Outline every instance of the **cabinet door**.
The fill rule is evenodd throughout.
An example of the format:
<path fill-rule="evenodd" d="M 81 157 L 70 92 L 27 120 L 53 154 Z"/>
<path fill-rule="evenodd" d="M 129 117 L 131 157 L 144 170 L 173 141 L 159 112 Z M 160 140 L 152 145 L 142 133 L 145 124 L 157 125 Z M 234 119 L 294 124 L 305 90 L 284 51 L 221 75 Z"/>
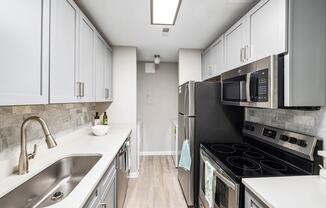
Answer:
<path fill-rule="evenodd" d="M 43 104 L 48 103 L 48 31 L 49 19 L 47 18 L 49 14 L 49 5 L 47 0 L 3 0 L 0 9 L 0 23 L 1 27 L 0 38 L 0 106 L 7 105 Z"/>
<path fill-rule="evenodd" d="M 224 70 L 225 65 L 224 64 L 224 40 L 222 35 L 214 44 L 213 44 L 210 50 L 211 52 L 210 61 L 211 59 L 212 71 L 212 77 L 220 75 Z"/>
<path fill-rule="evenodd" d="M 203 52 L 202 55 L 202 80 L 206 80 L 208 77 L 208 57 L 207 53 L 208 55 L 208 50 L 207 50 Z"/>
<path fill-rule="evenodd" d="M 96 82 L 96 102 L 105 102 L 105 87 L 104 85 L 105 81 L 104 77 L 105 59 L 105 46 L 104 42 L 100 36 L 96 35 L 95 38 L 95 56 Z"/>
<path fill-rule="evenodd" d="M 104 100 L 112 102 L 113 100 L 113 88 L 112 90 L 113 85 L 112 81 L 113 71 L 112 52 L 110 48 L 106 47 L 105 52 L 105 60 L 104 77 L 104 87 L 105 95 Z"/>
<path fill-rule="evenodd" d="M 81 84 L 81 91 L 82 89 L 80 100 L 82 102 L 95 102 L 95 78 L 94 55 L 94 28 L 85 16 L 81 14 L 80 22 L 79 45 L 79 78 L 78 80 Z"/>
<path fill-rule="evenodd" d="M 246 31 L 245 18 L 243 18 L 239 21 L 228 30 L 225 34 L 225 57 L 226 69 L 229 70 L 240 66 L 244 64 L 245 61 L 243 57 L 244 57 L 244 48 L 246 37 Z"/>
<path fill-rule="evenodd" d="M 76 43 L 78 14 L 77 6 L 73 2 L 66 0 L 53 0 L 51 3 L 51 23 L 50 46 L 50 103 L 62 103 L 77 102 L 77 78 L 76 55 Z"/>
<path fill-rule="evenodd" d="M 116 208 L 116 180 L 115 175 L 113 179 L 110 183 L 106 189 L 103 193 L 102 198 L 99 204 L 98 208 L 103 208 L 101 207 L 110 208 Z"/>
<path fill-rule="evenodd" d="M 252 9 L 248 12 L 247 17 L 247 23 L 249 30 L 249 42 L 246 46 L 246 59 L 250 61 L 254 61 L 271 55 L 283 53 L 287 51 L 286 36 L 286 7 L 287 1 L 281 0 L 262 0 Z"/>

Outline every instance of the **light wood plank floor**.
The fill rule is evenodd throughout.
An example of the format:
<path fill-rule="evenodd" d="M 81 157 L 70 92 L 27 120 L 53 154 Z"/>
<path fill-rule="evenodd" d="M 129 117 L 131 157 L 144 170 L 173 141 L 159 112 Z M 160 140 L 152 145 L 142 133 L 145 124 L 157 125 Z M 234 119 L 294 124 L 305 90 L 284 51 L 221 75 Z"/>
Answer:
<path fill-rule="evenodd" d="M 177 170 L 174 166 L 171 156 L 145 156 L 142 161 L 140 174 L 138 178 L 129 180 L 128 189 L 125 203 L 124 208 L 187 208 L 178 180 L 177 175 Z"/>

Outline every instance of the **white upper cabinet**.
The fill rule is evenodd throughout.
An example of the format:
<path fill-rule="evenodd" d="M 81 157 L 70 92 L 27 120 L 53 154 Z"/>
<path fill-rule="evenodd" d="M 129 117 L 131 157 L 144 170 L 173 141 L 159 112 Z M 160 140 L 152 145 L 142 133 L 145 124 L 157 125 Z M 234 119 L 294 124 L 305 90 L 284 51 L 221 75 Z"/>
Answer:
<path fill-rule="evenodd" d="M 202 53 L 202 80 L 204 80 L 208 79 L 208 54 L 209 50 L 208 49 L 206 50 Z"/>
<path fill-rule="evenodd" d="M 105 50 L 105 56 L 104 75 L 104 90 L 105 92 L 104 97 L 105 101 L 107 101 L 112 102 L 113 100 L 113 63 L 112 50 L 108 47 L 106 47 Z"/>
<path fill-rule="evenodd" d="M 106 93 L 105 86 L 105 79 L 104 75 L 105 67 L 105 57 L 106 51 L 105 53 L 106 48 L 104 40 L 98 35 L 95 35 L 95 65 L 96 73 L 95 71 L 96 77 L 96 102 L 104 102 L 106 101 L 105 97 Z"/>
<path fill-rule="evenodd" d="M 287 1 L 283 0 L 261 0 L 255 7 L 250 10 L 246 16 L 247 25 L 249 34 L 249 38 L 246 45 L 245 44 L 246 61 L 254 61 L 271 55 L 284 53 L 287 52 L 286 31 L 286 23 L 287 19 L 286 15 Z"/>
<path fill-rule="evenodd" d="M 211 51 L 211 55 L 210 58 L 212 66 L 213 74 L 215 76 L 219 75 L 224 72 L 225 65 L 224 54 L 224 36 L 222 36 L 212 45 L 210 51 Z"/>
<path fill-rule="evenodd" d="M 46 0 L 3 0 L 0 9 L 0 23 L 1 27 L 0 38 L 0 106 L 11 105 L 42 104 L 48 103 L 48 56 L 49 18 L 49 2 Z"/>
<path fill-rule="evenodd" d="M 50 47 L 50 103 L 63 103 L 78 102 L 78 93 L 81 87 L 77 85 L 78 78 L 76 62 L 77 63 L 77 30 L 79 19 L 77 7 L 72 1 L 66 0 L 53 0 L 51 3 L 51 24 Z"/>
<path fill-rule="evenodd" d="M 202 57 L 202 74 L 203 80 L 205 80 L 219 75 L 223 72 L 225 67 L 224 56 L 224 36 L 222 36 L 214 42 L 208 49 L 203 52 Z"/>
<path fill-rule="evenodd" d="M 228 70 L 232 69 L 241 65 L 245 62 L 245 57 L 244 59 L 245 53 L 244 49 L 247 36 L 246 30 L 247 31 L 246 25 L 245 18 L 242 18 L 225 33 L 225 61 L 227 70 Z"/>
<path fill-rule="evenodd" d="M 229 29 L 225 32 L 224 37 L 220 38 L 207 50 L 214 55 L 206 55 L 206 58 L 213 59 L 206 67 L 207 74 L 213 74 L 205 76 L 216 76 L 224 72 L 238 67 L 271 55 L 286 53 L 287 51 L 287 0 L 261 0 L 243 17 Z M 224 57 L 224 61 L 220 60 Z M 217 44 L 214 48 L 214 44 Z"/>
<path fill-rule="evenodd" d="M 78 65 L 79 71 L 78 84 L 80 88 L 80 102 L 95 102 L 95 76 L 94 53 L 94 39 L 95 29 L 89 21 L 85 16 L 81 14 L 80 22 L 79 27 L 79 58 L 78 56 L 79 63 L 79 67 Z"/>

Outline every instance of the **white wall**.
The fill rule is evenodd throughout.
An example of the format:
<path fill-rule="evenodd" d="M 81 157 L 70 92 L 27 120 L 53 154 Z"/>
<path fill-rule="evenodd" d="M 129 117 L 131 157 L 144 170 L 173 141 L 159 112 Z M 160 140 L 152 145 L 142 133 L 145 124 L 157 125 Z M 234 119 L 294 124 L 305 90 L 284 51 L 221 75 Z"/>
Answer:
<path fill-rule="evenodd" d="M 137 67 L 136 52 L 136 48 L 132 47 L 113 47 L 113 97 L 114 101 L 113 102 L 106 111 L 108 112 L 109 122 L 117 124 L 129 124 L 133 126 L 133 132 L 131 136 L 131 155 L 132 153 L 131 164 L 132 164 L 131 171 L 133 173 L 137 172 L 136 151 L 137 151 L 136 138 L 137 107 Z"/>
<path fill-rule="evenodd" d="M 138 118 L 143 121 L 143 145 L 142 149 L 144 154 L 171 154 L 171 124 L 172 120 L 177 119 L 178 112 L 178 67 L 177 63 L 161 63 L 157 68 L 156 73 L 152 74 L 145 73 L 145 62 L 138 62 L 137 67 L 137 110 Z"/>
<path fill-rule="evenodd" d="M 201 55 L 202 51 L 201 50 L 193 49 L 180 49 L 179 52 L 179 85 L 191 80 L 197 81 L 201 81 Z"/>

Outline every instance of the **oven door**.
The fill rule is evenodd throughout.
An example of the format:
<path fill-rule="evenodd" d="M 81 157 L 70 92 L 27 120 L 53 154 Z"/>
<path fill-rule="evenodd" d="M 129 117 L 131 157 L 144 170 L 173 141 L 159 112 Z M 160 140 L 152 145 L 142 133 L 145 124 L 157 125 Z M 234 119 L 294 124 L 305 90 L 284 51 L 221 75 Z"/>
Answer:
<path fill-rule="evenodd" d="M 215 187 L 214 194 L 214 208 L 239 208 L 239 184 L 236 183 L 231 180 L 228 176 L 224 174 L 224 172 L 220 170 L 216 170 L 214 173 L 214 189 Z"/>
<path fill-rule="evenodd" d="M 214 206 L 214 183 L 215 185 L 214 178 L 214 170 L 212 165 L 211 164 L 212 162 L 204 151 L 205 150 L 201 150 L 200 153 L 200 181 L 199 200 L 200 208 L 213 208 Z"/>

